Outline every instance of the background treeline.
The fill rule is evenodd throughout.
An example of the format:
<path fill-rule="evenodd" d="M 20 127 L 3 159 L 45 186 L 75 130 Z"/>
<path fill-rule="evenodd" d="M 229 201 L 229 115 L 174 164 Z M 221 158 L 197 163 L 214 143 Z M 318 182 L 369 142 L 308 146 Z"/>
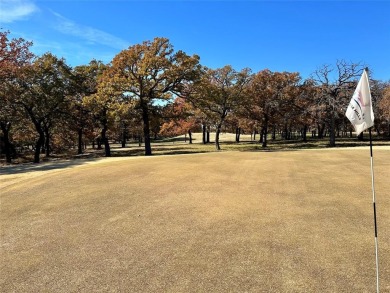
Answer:
<path fill-rule="evenodd" d="M 248 68 L 238 71 L 228 65 L 222 68 L 212 69 L 202 66 L 198 55 L 189 56 L 184 51 L 175 51 L 167 38 L 159 38 L 132 46 L 116 55 L 108 65 L 94 59 L 88 64 L 72 68 L 63 59 L 48 53 L 35 57 L 30 51 L 31 43 L 21 39 L 11 39 L 8 32 L 0 32 L 0 101 L 1 153 L 9 164 L 19 153 L 34 152 L 34 162 L 39 162 L 41 156 L 73 150 L 81 155 L 87 144 L 105 150 L 105 155 L 110 156 L 110 142 L 121 142 L 124 147 L 127 140 L 137 140 L 145 145 L 145 155 L 152 155 L 151 140 L 158 137 L 176 136 L 186 134 L 192 144 L 192 132 L 203 132 L 203 143 L 209 142 L 209 131 L 215 132 L 215 146 L 220 149 L 219 135 L 222 131 L 235 132 L 237 143 L 242 133 L 252 134 L 252 138 L 266 147 L 269 139 L 281 138 L 287 140 L 298 133 L 300 138 L 305 142 L 308 135 L 318 138 L 329 137 L 329 146 L 335 146 L 337 136 L 352 136 L 353 129 L 344 114 L 365 64 L 337 60 L 334 65 L 324 65 L 314 72 L 311 77 L 304 81 L 297 72 L 273 72 L 267 69 L 254 73 Z M 390 138 L 390 83 L 371 79 L 371 91 L 374 105 L 376 134 L 381 137 Z"/>

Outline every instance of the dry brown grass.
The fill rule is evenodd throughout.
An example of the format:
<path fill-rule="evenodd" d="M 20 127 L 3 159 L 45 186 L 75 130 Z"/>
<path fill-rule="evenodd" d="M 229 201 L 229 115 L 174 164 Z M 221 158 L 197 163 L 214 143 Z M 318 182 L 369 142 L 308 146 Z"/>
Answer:
<path fill-rule="evenodd" d="M 83 160 L 39 166 L 31 165 L 4 168 L 1 178 L 1 245 L 0 292 L 375 292 L 375 260 L 369 155 L 368 149 L 340 149 L 281 152 L 228 152 L 170 156 L 115 158 L 95 161 Z M 377 148 L 374 152 L 378 214 L 381 281 L 381 292 L 390 292 L 390 200 L 388 188 L 390 150 Z"/>
<path fill-rule="evenodd" d="M 256 136 L 256 141 L 252 140 L 251 135 L 241 135 L 241 139 L 239 143 L 235 143 L 235 134 L 222 132 L 220 136 L 220 144 L 222 151 L 278 151 L 312 149 L 323 149 L 329 147 L 329 138 L 320 139 L 308 137 L 308 141 L 304 142 L 299 138 L 289 140 L 281 139 L 278 134 L 276 140 L 272 140 L 270 135 L 268 135 L 268 145 L 265 149 L 258 141 L 259 135 Z M 156 140 L 152 141 L 152 149 L 153 155 L 169 155 L 188 154 L 216 152 L 215 141 L 215 133 L 210 133 L 210 143 L 202 144 L 202 133 L 193 133 L 193 143 L 189 144 L 188 138 L 183 135 L 175 137 Z M 41 162 L 45 163 L 49 162 L 67 160 L 75 160 L 93 158 L 100 158 L 105 156 L 104 149 L 99 150 L 88 147 L 82 155 L 77 155 L 77 149 L 71 149 L 62 153 L 52 153 L 50 157 L 41 156 Z M 121 144 L 110 142 L 111 156 L 116 157 L 143 156 L 145 151 L 143 143 L 141 146 L 133 141 L 127 143 L 125 148 L 121 148 Z M 336 149 L 342 147 L 367 147 L 369 144 L 368 134 L 366 132 L 364 141 L 359 141 L 356 137 L 350 138 L 336 138 Z M 31 150 L 22 154 L 18 157 L 12 160 L 13 165 L 24 164 L 33 162 L 34 152 Z M 385 146 L 390 148 L 390 140 L 374 136 L 374 146 Z M 5 161 L 5 156 L 0 154 L 0 168 L 7 165 Z"/>

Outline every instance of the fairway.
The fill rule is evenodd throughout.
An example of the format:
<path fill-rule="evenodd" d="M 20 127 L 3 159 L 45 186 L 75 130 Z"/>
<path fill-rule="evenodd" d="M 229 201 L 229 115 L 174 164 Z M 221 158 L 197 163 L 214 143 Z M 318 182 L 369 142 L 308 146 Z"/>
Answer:
<path fill-rule="evenodd" d="M 223 152 L 181 155 L 81 160 L 38 168 L 31 165 L 2 168 L 0 177 L 1 197 L 0 217 L 1 235 L 0 292 L 374 292 L 376 288 L 374 235 L 369 148 L 275 152 Z M 374 148 L 375 180 L 376 186 L 381 292 L 390 292 L 390 199 L 389 186 L 390 164 L 388 148 Z"/>

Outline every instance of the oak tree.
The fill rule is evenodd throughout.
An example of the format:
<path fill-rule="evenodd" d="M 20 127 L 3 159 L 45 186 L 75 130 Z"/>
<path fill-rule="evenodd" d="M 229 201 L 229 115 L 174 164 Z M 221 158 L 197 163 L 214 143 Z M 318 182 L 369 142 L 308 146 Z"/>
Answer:
<path fill-rule="evenodd" d="M 335 147 L 335 143 L 337 122 L 344 120 L 344 113 L 354 89 L 357 85 L 354 82 L 361 74 L 364 67 L 361 63 L 354 63 L 343 60 L 337 60 L 336 65 L 334 66 L 328 65 L 324 65 L 315 71 L 313 75 L 313 79 L 316 83 L 321 91 L 318 106 L 322 108 L 322 112 L 325 116 L 325 122 L 329 129 L 329 139 L 330 137 L 329 146 L 331 147 Z"/>
<path fill-rule="evenodd" d="M 174 136 L 185 135 L 185 141 L 188 133 L 189 139 L 189 143 L 192 144 L 192 132 L 198 125 L 198 111 L 194 108 L 192 104 L 187 101 L 183 98 L 177 97 L 172 104 L 165 108 L 163 116 L 166 121 L 161 126 L 160 134 L 166 136 Z"/>
<path fill-rule="evenodd" d="M 32 43 L 28 42 L 21 38 L 15 39 L 9 39 L 9 32 L 5 31 L 6 32 L 0 32 L 0 127 L 3 135 L 4 151 L 7 163 L 11 163 L 12 155 L 12 144 L 10 136 L 11 127 L 23 118 L 19 110 L 16 106 L 15 101 L 20 96 L 20 81 L 23 77 L 23 73 L 22 69 L 30 63 L 34 55 L 29 50 Z"/>
<path fill-rule="evenodd" d="M 112 66 L 105 75 L 105 83 L 114 88 L 118 92 L 122 93 L 126 98 L 135 101 L 142 114 L 143 124 L 143 131 L 145 143 L 145 155 L 152 155 L 150 133 L 150 117 L 152 108 L 158 103 L 163 104 L 171 101 L 175 95 L 180 95 L 183 90 L 186 83 L 190 82 L 197 77 L 199 69 L 199 58 L 197 55 L 189 56 L 182 51 L 175 52 L 168 39 L 164 38 L 156 38 L 152 41 L 146 41 L 141 44 L 134 45 L 116 55 L 112 61 Z"/>
<path fill-rule="evenodd" d="M 199 81 L 195 84 L 193 93 L 189 98 L 193 104 L 206 114 L 207 117 L 215 123 L 216 131 L 215 145 L 217 150 L 221 150 L 219 139 L 222 127 L 228 114 L 238 107 L 242 102 L 245 88 L 248 84 L 251 78 L 251 73 L 248 68 L 238 71 L 235 70 L 229 65 L 216 69 L 207 69 L 202 75 Z"/>
<path fill-rule="evenodd" d="M 261 133 L 262 137 L 261 140 L 263 148 L 267 146 L 267 136 L 270 123 L 271 124 L 276 124 L 278 116 L 282 119 L 287 118 L 286 114 L 290 114 L 292 108 L 289 106 L 291 105 L 290 98 L 294 95 L 293 91 L 300 80 L 300 77 L 298 73 L 279 72 L 273 72 L 267 69 L 259 72 L 254 76 L 248 88 L 246 96 L 251 102 L 247 108 L 250 117 L 258 122 L 262 126 Z M 284 110 L 284 116 L 282 114 Z M 283 122 L 285 125 L 286 121 Z"/>
<path fill-rule="evenodd" d="M 48 157 L 50 153 L 50 143 L 52 130 L 59 116 L 64 112 L 63 107 L 67 102 L 66 98 L 71 94 L 71 79 L 72 77 L 71 68 L 66 64 L 64 59 L 60 59 L 50 53 L 47 53 L 35 59 L 31 66 L 25 68 L 25 77 L 22 82 L 23 92 L 17 100 L 17 104 L 22 107 L 34 126 L 38 137 L 35 144 L 34 162 L 39 164 L 40 158 L 40 153 L 43 146 L 45 146 L 45 152 Z"/>
<path fill-rule="evenodd" d="M 71 105 L 70 104 L 69 118 L 72 122 L 74 128 L 77 133 L 78 139 L 78 154 L 83 153 L 83 135 L 87 127 L 91 128 L 93 124 L 93 115 L 94 113 L 96 118 L 96 111 L 92 112 L 87 106 L 86 100 L 97 93 L 98 89 L 98 79 L 106 67 L 101 61 L 93 60 L 87 65 L 76 66 L 73 71 L 74 79 L 74 93 L 70 99 Z"/>

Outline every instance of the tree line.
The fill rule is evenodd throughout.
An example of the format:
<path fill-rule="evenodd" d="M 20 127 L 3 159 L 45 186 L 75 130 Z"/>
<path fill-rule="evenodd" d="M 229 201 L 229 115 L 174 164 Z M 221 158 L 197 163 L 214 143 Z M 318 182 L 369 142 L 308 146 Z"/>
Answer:
<path fill-rule="evenodd" d="M 324 65 L 318 69 L 307 79 L 303 80 L 298 72 L 273 72 L 267 69 L 254 73 L 248 68 L 237 71 L 229 65 L 216 69 L 201 66 L 199 55 L 188 56 L 184 51 L 175 51 L 168 38 L 159 38 L 134 45 L 118 53 L 108 65 L 94 59 L 88 64 L 72 68 L 65 61 L 49 52 L 37 57 L 29 51 L 32 43 L 21 38 L 12 40 L 7 32 L 0 32 L 0 103 L 1 151 L 9 164 L 25 147 L 34 150 L 34 162 L 39 163 L 42 154 L 49 157 L 52 151 L 63 152 L 74 148 L 81 155 L 87 143 L 104 150 L 106 156 L 110 156 L 110 141 L 120 141 L 124 147 L 129 137 L 144 143 L 145 155 L 152 155 L 151 141 L 153 137 L 187 135 L 191 144 L 193 131 L 202 131 L 204 144 L 209 141 L 209 131 L 215 131 L 215 148 L 221 150 L 219 135 L 224 128 L 236 133 L 236 141 L 239 142 L 241 133 L 251 133 L 253 138 L 266 147 L 269 139 L 274 139 L 278 133 L 286 140 L 297 131 L 303 141 L 307 141 L 307 133 L 319 138 L 329 135 L 329 146 L 335 146 L 337 135 L 352 135 L 352 127 L 343 115 L 365 64 L 337 60 L 335 65 Z M 375 116 L 375 130 L 379 136 L 390 136 L 390 83 L 371 79 L 371 87 Z"/>

